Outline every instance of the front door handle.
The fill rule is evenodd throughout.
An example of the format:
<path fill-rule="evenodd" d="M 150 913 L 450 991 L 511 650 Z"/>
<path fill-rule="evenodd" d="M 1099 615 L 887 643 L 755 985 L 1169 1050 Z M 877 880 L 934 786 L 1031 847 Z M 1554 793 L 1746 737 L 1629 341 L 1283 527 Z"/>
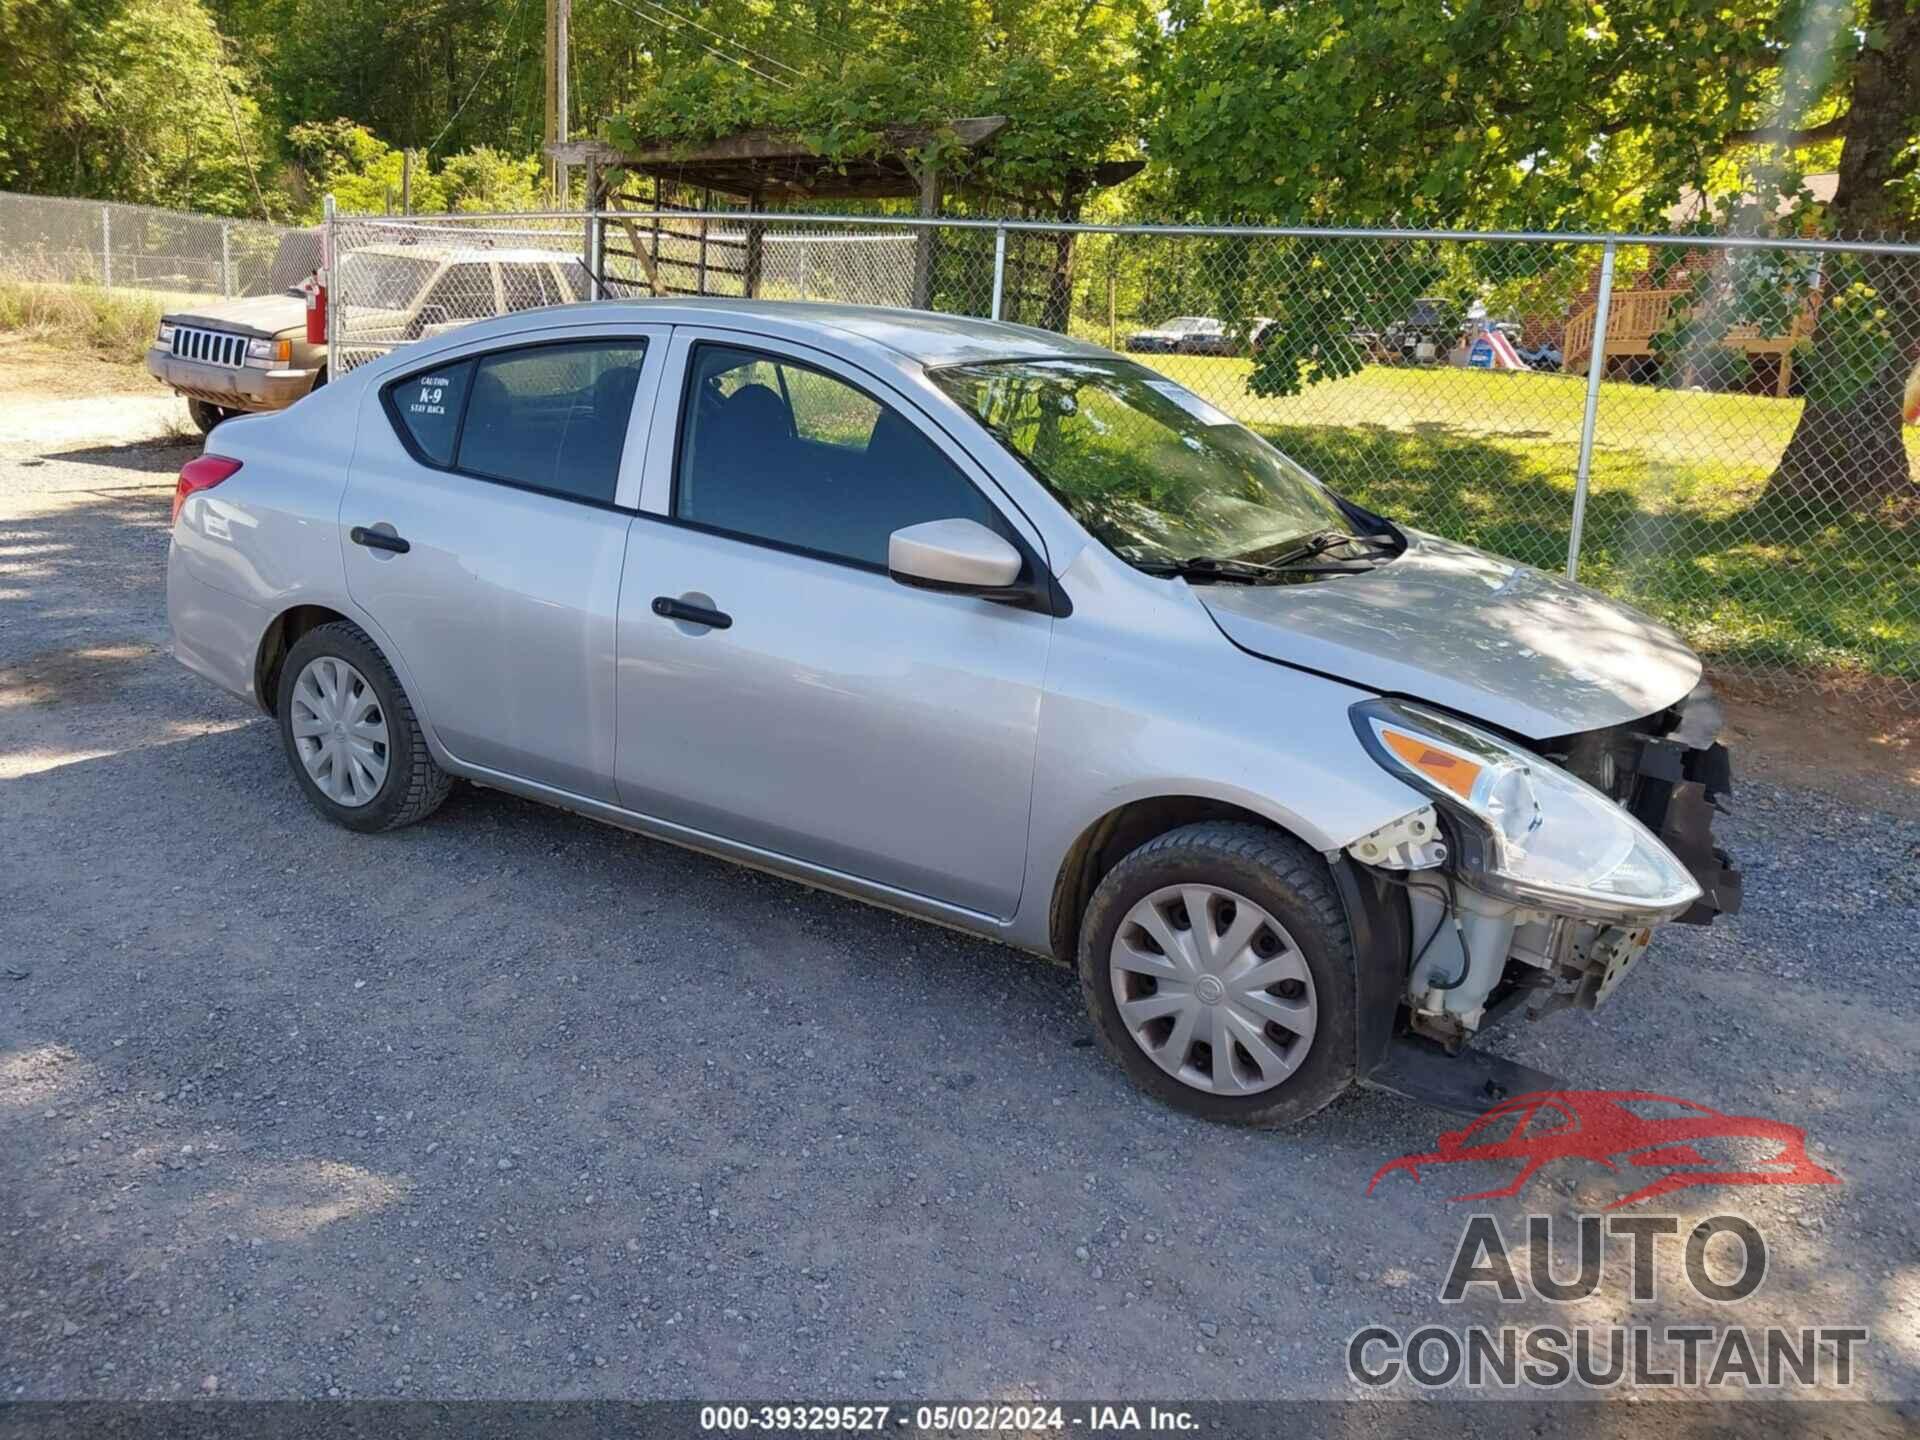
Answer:
<path fill-rule="evenodd" d="M 717 609 L 695 604 L 668 596 L 656 596 L 651 603 L 653 613 L 660 617 L 703 626 L 718 630 L 728 629 L 733 622 L 731 616 Z"/>
<path fill-rule="evenodd" d="M 404 554 L 410 552 L 410 542 L 395 534 L 356 526 L 351 529 L 349 536 L 352 542 L 367 548 L 387 551 L 398 554 Z"/>

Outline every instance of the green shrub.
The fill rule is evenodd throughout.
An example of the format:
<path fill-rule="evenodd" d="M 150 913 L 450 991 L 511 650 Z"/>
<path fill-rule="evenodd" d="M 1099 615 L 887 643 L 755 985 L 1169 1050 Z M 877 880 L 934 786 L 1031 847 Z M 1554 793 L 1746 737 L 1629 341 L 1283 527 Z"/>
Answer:
<path fill-rule="evenodd" d="M 155 335 L 164 306 L 163 297 L 130 291 L 110 291 L 97 286 L 47 283 L 0 279 L 0 333 L 26 336 L 112 360 L 137 363 Z"/>

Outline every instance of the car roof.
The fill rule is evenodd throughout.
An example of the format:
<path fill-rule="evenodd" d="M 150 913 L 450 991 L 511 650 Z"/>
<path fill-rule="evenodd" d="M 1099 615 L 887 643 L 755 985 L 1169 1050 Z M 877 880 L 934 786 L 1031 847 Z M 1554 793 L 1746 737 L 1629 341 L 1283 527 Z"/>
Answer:
<path fill-rule="evenodd" d="M 907 309 L 821 302 L 703 297 L 587 302 L 600 318 L 658 324 L 709 325 L 761 321 L 781 326 L 817 327 L 868 342 L 927 367 L 1017 359 L 1052 358 L 1111 358 L 1111 353 L 1100 346 L 1051 331 L 1011 323 Z"/>
<path fill-rule="evenodd" d="M 395 242 L 352 247 L 343 259 L 360 254 L 372 254 L 429 260 L 436 262 L 477 262 L 489 260 L 512 262 L 562 262 L 581 263 L 578 256 L 567 251 L 534 247 L 509 248 L 499 247 L 415 245 Z"/>

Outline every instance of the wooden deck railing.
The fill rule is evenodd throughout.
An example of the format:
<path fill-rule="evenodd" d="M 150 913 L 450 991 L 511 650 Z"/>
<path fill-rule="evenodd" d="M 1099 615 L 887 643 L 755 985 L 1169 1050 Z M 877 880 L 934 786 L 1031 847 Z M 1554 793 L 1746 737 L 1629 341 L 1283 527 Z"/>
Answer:
<path fill-rule="evenodd" d="M 1675 305 L 1689 293 L 1686 289 L 1616 290 L 1611 299 L 1606 340 L 1606 355 L 1651 355 L 1651 340 L 1666 326 Z M 1563 349 L 1566 369 L 1584 368 L 1591 354 L 1597 306 L 1590 305 L 1570 320 Z"/>
<path fill-rule="evenodd" d="M 1651 357 L 1654 338 L 1667 326 L 1675 309 L 1691 292 L 1683 288 L 1616 291 L 1612 296 L 1605 345 L 1605 356 Z M 1813 334 L 1818 294 L 1799 310 L 1784 334 L 1765 334 L 1758 325 L 1731 326 L 1718 344 L 1750 355 L 1777 355 L 1780 359 L 1777 393 L 1786 395 L 1790 384 L 1793 348 Z M 1563 344 L 1563 368 L 1568 371 L 1585 370 L 1592 355 L 1596 305 L 1590 305 L 1569 320 Z"/>

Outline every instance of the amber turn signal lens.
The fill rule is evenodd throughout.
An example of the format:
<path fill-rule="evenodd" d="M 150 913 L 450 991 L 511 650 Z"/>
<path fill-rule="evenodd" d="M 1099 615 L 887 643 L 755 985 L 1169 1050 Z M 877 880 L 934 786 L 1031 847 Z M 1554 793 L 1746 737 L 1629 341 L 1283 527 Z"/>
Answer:
<path fill-rule="evenodd" d="M 1483 767 L 1452 752 L 1440 749 L 1424 738 L 1382 726 L 1379 732 L 1382 742 L 1403 762 L 1464 800 L 1470 798 Z"/>

